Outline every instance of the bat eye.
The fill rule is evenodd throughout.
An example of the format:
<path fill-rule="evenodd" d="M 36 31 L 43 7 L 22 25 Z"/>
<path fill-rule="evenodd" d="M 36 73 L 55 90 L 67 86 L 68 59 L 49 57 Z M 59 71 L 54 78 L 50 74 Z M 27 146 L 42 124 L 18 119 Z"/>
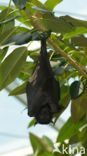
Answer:
<path fill-rule="evenodd" d="M 41 108 L 40 112 L 37 112 L 39 113 L 35 116 L 38 123 L 43 124 L 49 124 L 51 122 L 52 118 L 52 112 L 51 114 L 50 109 L 48 105 L 46 106 L 45 104 L 45 106 Z"/>

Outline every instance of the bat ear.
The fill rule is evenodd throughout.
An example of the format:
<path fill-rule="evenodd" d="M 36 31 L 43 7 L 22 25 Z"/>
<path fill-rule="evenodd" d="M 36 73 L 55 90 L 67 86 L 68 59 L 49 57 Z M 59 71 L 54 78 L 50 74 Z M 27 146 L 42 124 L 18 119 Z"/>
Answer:
<path fill-rule="evenodd" d="M 52 112 L 51 114 L 50 109 L 48 105 L 47 105 L 43 107 L 42 107 L 40 111 L 41 112 L 37 112 L 39 113 L 35 116 L 37 122 L 41 124 L 49 124 L 52 120 Z"/>

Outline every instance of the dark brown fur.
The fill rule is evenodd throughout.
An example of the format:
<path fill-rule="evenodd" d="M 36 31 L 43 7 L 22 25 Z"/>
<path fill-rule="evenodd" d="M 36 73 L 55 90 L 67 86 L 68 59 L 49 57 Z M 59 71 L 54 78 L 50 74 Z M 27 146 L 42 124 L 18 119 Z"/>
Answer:
<path fill-rule="evenodd" d="M 41 50 L 40 54 L 39 61 L 38 65 L 35 70 L 26 87 L 27 98 L 28 104 L 28 115 L 32 117 L 35 117 L 38 123 L 43 124 L 47 124 L 51 122 L 54 114 L 58 112 L 60 108 L 59 104 L 60 96 L 60 89 L 59 82 L 55 80 L 54 75 L 51 68 L 47 53 L 46 44 L 46 39 L 42 39 L 41 42 Z"/>

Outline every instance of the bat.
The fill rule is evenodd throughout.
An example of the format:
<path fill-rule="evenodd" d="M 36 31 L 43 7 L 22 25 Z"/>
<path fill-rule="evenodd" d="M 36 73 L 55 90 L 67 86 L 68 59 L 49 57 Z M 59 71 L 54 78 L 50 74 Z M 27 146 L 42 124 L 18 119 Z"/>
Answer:
<path fill-rule="evenodd" d="M 56 80 L 53 73 L 50 63 L 47 52 L 46 42 L 46 38 L 42 38 L 41 41 L 41 49 L 39 58 L 38 63 L 38 64 L 33 74 L 29 80 L 26 87 L 27 100 L 28 106 L 28 115 L 31 117 L 35 117 L 37 123 L 44 124 L 49 124 L 52 120 L 54 114 L 58 112 L 59 112 L 60 108 L 59 102 L 60 100 L 60 86 L 58 81 L 56 81 Z"/>

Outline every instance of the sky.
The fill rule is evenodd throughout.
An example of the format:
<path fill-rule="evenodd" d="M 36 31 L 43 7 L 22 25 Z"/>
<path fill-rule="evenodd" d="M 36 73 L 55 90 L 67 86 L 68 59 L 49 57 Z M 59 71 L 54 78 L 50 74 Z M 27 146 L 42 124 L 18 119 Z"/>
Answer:
<path fill-rule="evenodd" d="M 54 9 L 58 11 L 70 12 L 82 14 L 85 15 L 83 14 L 87 15 L 87 0 L 64 0 Z M 7 3 L 10 1 L 8 0 L 2 0 L 4 1 L 0 0 L 0 3 Z M 41 0 L 40 1 L 44 2 L 47 0 Z"/>
<path fill-rule="evenodd" d="M 54 9 L 56 10 L 68 12 L 76 13 L 80 14 L 84 14 L 87 15 L 87 0 L 64 0 Z"/>
<path fill-rule="evenodd" d="M 75 18 L 76 13 L 77 14 L 77 18 L 84 19 L 82 20 L 87 20 L 87 0 L 62 0 L 62 2 L 56 7 L 55 7 L 54 11 L 58 13 L 56 14 L 57 16 L 59 11 L 60 12 L 62 13 L 58 15 L 72 15 L 73 14 Z M 0 3 L 4 3 L 8 4 L 9 0 L 2 0 L 4 1 L 0 0 Z M 39 0 L 44 3 L 46 0 Z"/>

